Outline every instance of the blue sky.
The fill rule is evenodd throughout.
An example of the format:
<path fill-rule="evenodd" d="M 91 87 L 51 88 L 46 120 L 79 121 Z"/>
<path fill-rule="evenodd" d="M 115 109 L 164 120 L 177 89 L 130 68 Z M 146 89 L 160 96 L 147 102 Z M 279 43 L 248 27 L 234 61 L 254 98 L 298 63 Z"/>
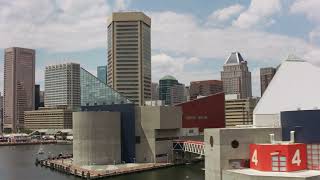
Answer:
<path fill-rule="evenodd" d="M 220 79 L 220 71 L 225 60 L 232 51 L 239 51 L 249 64 L 249 68 L 252 73 L 253 91 L 254 96 L 260 96 L 259 79 L 259 67 L 276 66 L 288 55 L 292 53 L 305 59 L 316 65 L 320 65 L 320 15 L 318 11 L 320 4 L 320 0 L 230 0 L 226 1 L 214 0 L 101 0 L 0 0 L 0 56 L 3 57 L 3 49 L 8 47 L 15 46 L 37 49 L 36 64 L 36 82 L 43 85 L 44 81 L 44 69 L 46 65 L 64 62 L 77 62 L 89 71 L 96 74 L 96 66 L 106 64 L 106 31 L 107 19 L 113 11 L 142 11 L 152 18 L 152 78 L 154 82 L 166 74 L 174 75 L 181 82 L 187 84 L 194 80 Z M 1 58 L 1 74 L 0 89 L 3 85 L 3 58 Z"/>

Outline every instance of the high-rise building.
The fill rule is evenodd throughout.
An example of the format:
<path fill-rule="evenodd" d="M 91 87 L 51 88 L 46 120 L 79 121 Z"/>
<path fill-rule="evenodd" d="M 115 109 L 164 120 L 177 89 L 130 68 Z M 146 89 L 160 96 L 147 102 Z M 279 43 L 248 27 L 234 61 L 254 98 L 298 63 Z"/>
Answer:
<path fill-rule="evenodd" d="M 129 99 L 137 104 L 142 105 L 146 101 L 151 99 L 151 23 L 151 19 L 142 12 L 121 12 L 117 13 L 113 13 L 110 21 L 108 25 L 108 73 L 107 78 L 108 85 L 124 95 Z"/>
<path fill-rule="evenodd" d="M 44 107 L 44 96 L 45 92 L 44 91 L 40 91 L 40 107 Z"/>
<path fill-rule="evenodd" d="M 171 105 L 171 87 L 175 85 L 179 84 L 177 78 L 176 80 L 173 76 L 167 75 L 165 76 L 159 80 L 159 100 L 165 101 L 164 102 L 164 104 L 167 105 Z"/>
<path fill-rule="evenodd" d="M 60 64 L 47 66 L 45 70 L 45 107 L 53 107 L 61 105 L 66 105 L 70 109 L 75 110 L 80 108 L 80 65 L 75 63 L 67 63 L 63 64 Z"/>
<path fill-rule="evenodd" d="M 192 100 L 197 99 L 198 96 L 206 96 L 223 92 L 223 86 L 222 81 L 216 80 L 207 80 L 203 81 L 196 81 L 190 82 L 190 99 Z"/>
<path fill-rule="evenodd" d="M 261 68 L 260 71 L 260 79 L 261 93 L 261 97 L 268 86 L 276 72 L 276 68 L 270 67 L 266 67 L 268 68 Z"/>
<path fill-rule="evenodd" d="M 244 60 L 239 52 L 232 52 L 231 54 L 226 61 L 223 67 L 223 71 L 221 73 L 221 79 L 223 83 L 223 89 L 226 95 L 233 94 L 237 94 L 240 99 L 244 99 L 252 96 L 252 95 L 251 72 L 249 70 L 247 65 L 247 61 Z"/>
<path fill-rule="evenodd" d="M 38 110 L 41 105 L 40 104 L 40 85 L 36 84 L 35 87 L 35 110 Z"/>
<path fill-rule="evenodd" d="M 107 66 L 98 66 L 97 69 L 97 78 L 102 81 L 102 82 L 107 83 Z"/>
<path fill-rule="evenodd" d="M 185 86 L 186 85 L 178 83 L 180 84 L 173 85 L 170 89 L 171 105 L 179 104 L 184 102 L 186 101 L 185 90 Z"/>
<path fill-rule="evenodd" d="M 4 65 L 4 120 L 3 125 L 5 130 L 16 132 L 24 127 L 24 111 L 33 110 L 34 108 L 34 98 L 35 76 L 35 50 L 15 47 L 5 49 L 4 60 L 5 58 Z"/>
<path fill-rule="evenodd" d="M 252 125 L 253 123 L 253 111 L 259 99 L 257 98 L 248 98 L 244 99 L 226 99 L 225 102 L 225 115 L 226 127 L 230 127 L 242 125 Z"/>
<path fill-rule="evenodd" d="M 159 100 L 159 84 L 157 83 L 152 82 L 151 87 L 151 100 L 154 101 Z"/>

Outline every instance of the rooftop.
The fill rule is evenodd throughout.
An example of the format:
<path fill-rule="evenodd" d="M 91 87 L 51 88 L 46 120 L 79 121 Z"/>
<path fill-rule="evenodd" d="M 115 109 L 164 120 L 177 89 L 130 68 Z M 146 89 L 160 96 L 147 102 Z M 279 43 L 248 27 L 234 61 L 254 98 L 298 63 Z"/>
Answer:
<path fill-rule="evenodd" d="M 170 75 L 167 75 L 163 77 L 159 80 L 178 80 L 176 78 Z"/>
<path fill-rule="evenodd" d="M 243 62 L 245 62 L 245 60 L 244 60 L 239 52 L 232 52 L 230 56 L 229 56 L 225 62 L 225 65 L 234 64 L 239 64 Z"/>

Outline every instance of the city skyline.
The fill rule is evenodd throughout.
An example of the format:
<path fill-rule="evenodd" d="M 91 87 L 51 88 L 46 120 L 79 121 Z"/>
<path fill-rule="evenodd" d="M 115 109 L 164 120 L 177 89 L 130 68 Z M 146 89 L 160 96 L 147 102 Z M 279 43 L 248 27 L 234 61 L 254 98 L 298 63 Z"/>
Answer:
<path fill-rule="evenodd" d="M 199 3 L 188 0 L 182 4 L 177 1 L 164 1 L 161 6 L 157 1 L 100 1 L 91 2 L 85 1 L 69 1 L 65 4 L 58 1 L 31 1 L 27 4 L 20 1 L 6 2 L 0 6 L 1 12 L 1 19 L 0 34 L 4 37 L 0 45 L 0 56 L 3 56 L 3 48 L 14 46 L 37 49 L 36 83 L 44 87 L 44 66 L 64 62 L 64 58 L 79 63 L 95 75 L 95 67 L 106 63 L 106 30 L 107 26 L 106 19 L 113 11 L 128 10 L 143 11 L 152 18 L 153 25 L 152 32 L 152 81 L 156 82 L 163 76 L 167 74 L 173 75 L 182 83 L 187 84 L 191 81 L 197 80 L 220 79 L 219 73 L 223 64 L 230 52 L 238 51 L 244 56 L 252 73 L 253 95 L 260 96 L 259 68 L 271 66 L 276 67 L 289 54 L 293 53 L 317 65 L 320 64 L 314 57 L 319 54 L 319 16 L 315 7 L 319 7 L 319 1 L 309 1 L 305 3 L 298 1 L 280 1 L 274 0 L 265 2 L 244 0 L 223 2 L 213 1 L 206 1 Z M 257 15 L 258 21 L 251 17 L 256 17 L 257 9 L 264 13 Z M 34 8 L 39 8 L 45 11 L 34 11 Z M 21 12 L 30 15 L 22 17 Z M 3 82 L 0 82 L 0 88 L 3 89 Z M 15 31 L 11 31 L 9 27 L 14 27 Z M 190 8 L 196 9 L 190 13 Z"/>

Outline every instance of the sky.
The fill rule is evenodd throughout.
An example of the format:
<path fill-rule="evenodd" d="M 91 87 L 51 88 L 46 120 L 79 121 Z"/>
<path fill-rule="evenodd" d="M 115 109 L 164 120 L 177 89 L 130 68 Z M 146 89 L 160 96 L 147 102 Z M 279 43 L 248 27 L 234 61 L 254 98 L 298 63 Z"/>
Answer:
<path fill-rule="evenodd" d="M 294 54 L 320 67 L 320 13 L 318 13 L 320 6 L 319 0 L 184 0 L 47 0 L 0 0 L 0 57 L 3 57 L 4 49 L 12 46 L 36 49 L 36 83 L 40 84 L 42 90 L 44 83 L 44 70 L 47 65 L 69 62 L 79 63 L 91 73 L 96 74 L 96 66 L 107 65 L 107 20 L 113 12 L 124 11 L 142 11 L 152 19 L 151 32 L 152 64 L 152 81 L 156 82 L 165 75 L 169 74 L 174 76 L 182 83 L 188 84 L 192 81 L 198 80 L 219 79 L 223 64 L 232 51 L 239 51 L 244 59 L 248 61 L 249 68 L 252 73 L 253 95 L 260 96 L 259 68 L 264 67 L 277 66 L 290 54 Z M 0 58 L 0 89 L 3 90 L 3 58 Z"/>

